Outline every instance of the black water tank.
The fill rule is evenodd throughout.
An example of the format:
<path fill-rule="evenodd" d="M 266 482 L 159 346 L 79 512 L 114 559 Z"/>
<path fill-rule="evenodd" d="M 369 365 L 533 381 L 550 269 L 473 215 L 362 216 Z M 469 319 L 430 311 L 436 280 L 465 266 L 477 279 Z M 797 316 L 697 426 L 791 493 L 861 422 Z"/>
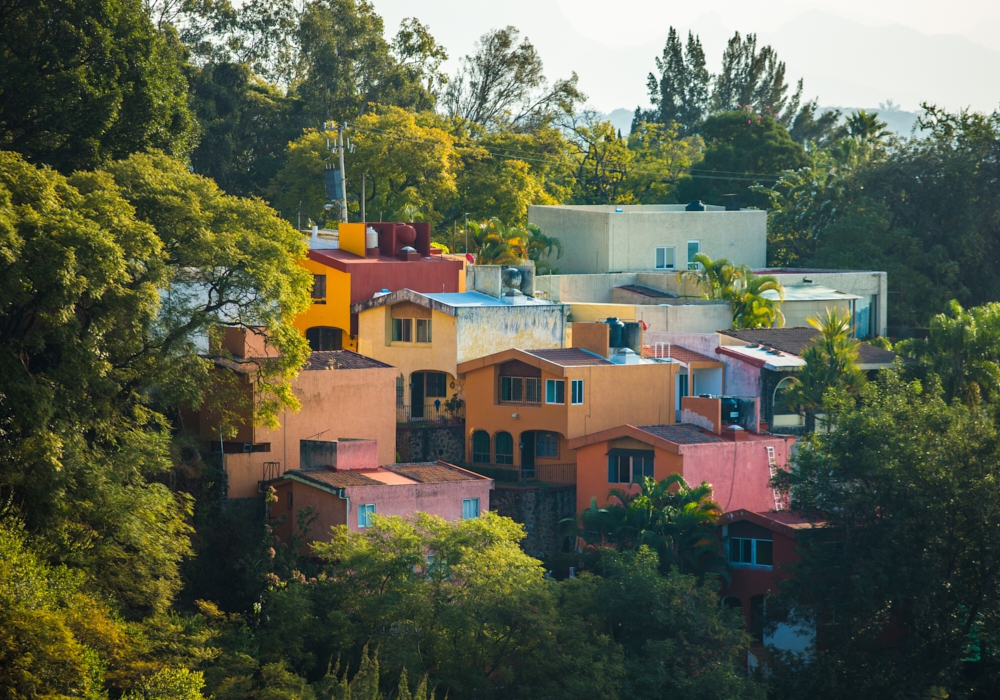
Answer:
<path fill-rule="evenodd" d="M 706 207 L 701 200 L 693 200 L 686 206 L 685 211 L 689 212 L 702 211 L 706 211 Z"/>
<path fill-rule="evenodd" d="M 721 419 L 723 424 L 733 424 L 738 423 L 739 417 L 739 404 L 737 399 L 732 397 L 721 397 Z"/>
<path fill-rule="evenodd" d="M 624 342 L 624 332 L 625 324 L 616 317 L 606 319 L 605 323 L 609 325 L 609 348 L 618 348 L 623 346 Z"/>

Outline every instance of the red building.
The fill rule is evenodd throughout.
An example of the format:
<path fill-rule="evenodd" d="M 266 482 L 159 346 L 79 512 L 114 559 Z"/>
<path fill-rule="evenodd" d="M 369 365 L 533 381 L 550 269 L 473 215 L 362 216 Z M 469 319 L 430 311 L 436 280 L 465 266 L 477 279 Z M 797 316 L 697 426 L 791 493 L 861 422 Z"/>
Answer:
<path fill-rule="evenodd" d="M 793 624 L 783 621 L 768 620 L 766 595 L 778 592 L 778 582 L 789 577 L 788 566 L 799 560 L 796 551 L 796 534 L 802 531 L 824 526 L 823 524 L 786 511 L 754 512 L 750 510 L 741 509 L 726 512 L 721 519 L 721 533 L 725 550 L 731 569 L 731 582 L 722 584 L 722 605 L 742 610 L 748 631 L 755 640 L 748 657 L 750 668 L 767 661 L 766 647 L 771 646 L 782 650 L 808 654 L 816 643 L 816 625 Z M 767 622 L 777 622 L 772 628 Z"/>

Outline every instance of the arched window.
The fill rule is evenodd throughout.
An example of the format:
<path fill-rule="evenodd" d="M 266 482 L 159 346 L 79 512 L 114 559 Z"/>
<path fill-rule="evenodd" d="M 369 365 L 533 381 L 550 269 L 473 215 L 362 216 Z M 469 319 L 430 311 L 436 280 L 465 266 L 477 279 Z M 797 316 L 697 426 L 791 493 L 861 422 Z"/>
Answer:
<path fill-rule="evenodd" d="M 732 596 L 727 596 L 722 599 L 721 604 L 724 609 L 734 609 L 742 610 L 742 603 L 738 597 Z"/>
<path fill-rule="evenodd" d="M 338 350 L 342 349 L 342 330 L 338 328 L 326 327 L 313 327 L 306 330 L 306 337 L 312 351 L 323 351 Z"/>
<path fill-rule="evenodd" d="M 514 442 L 511 434 L 505 431 L 501 431 L 496 434 L 494 441 L 495 463 L 499 465 L 513 465 Z"/>
<path fill-rule="evenodd" d="M 786 377 L 779 382 L 775 388 L 772 397 L 772 411 L 773 415 L 772 422 L 775 427 L 782 427 L 795 426 L 800 424 L 801 420 L 800 416 L 785 405 L 784 398 L 784 393 L 793 387 L 796 382 L 790 377 Z"/>
<path fill-rule="evenodd" d="M 488 433 L 483 430 L 475 430 L 472 435 L 472 462 L 475 464 L 490 464 L 490 438 Z"/>

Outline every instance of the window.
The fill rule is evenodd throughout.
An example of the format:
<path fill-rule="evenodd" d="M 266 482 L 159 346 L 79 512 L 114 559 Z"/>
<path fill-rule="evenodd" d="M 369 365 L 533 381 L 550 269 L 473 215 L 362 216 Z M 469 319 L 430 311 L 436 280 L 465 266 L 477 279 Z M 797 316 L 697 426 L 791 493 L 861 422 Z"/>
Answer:
<path fill-rule="evenodd" d="M 699 269 L 699 264 L 694 261 L 694 257 L 700 253 L 700 241 L 695 240 L 693 241 L 688 241 L 687 246 L 687 270 L 695 270 Z"/>
<path fill-rule="evenodd" d="M 535 441 L 536 451 L 536 457 L 547 458 L 558 458 L 559 454 L 559 436 L 556 432 L 540 431 L 536 433 Z"/>
<path fill-rule="evenodd" d="M 431 398 L 442 398 L 447 396 L 447 374 L 438 372 L 428 372 L 424 374 L 425 378 L 425 396 Z"/>
<path fill-rule="evenodd" d="M 288 493 L 287 504 L 287 509 L 291 510 L 293 507 L 293 493 L 290 489 Z"/>
<path fill-rule="evenodd" d="M 532 377 L 522 377 L 500 376 L 500 403 L 540 403 L 540 379 Z"/>
<path fill-rule="evenodd" d="M 326 288 L 326 275 L 314 274 L 313 286 L 312 288 L 311 295 L 314 304 L 325 304 L 327 295 Z"/>
<path fill-rule="evenodd" d="M 338 350 L 342 349 L 342 330 L 338 328 L 324 327 L 313 327 L 306 330 L 306 337 L 312 351 L 325 351 Z"/>
<path fill-rule="evenodd" d="M 494 441 L 495 463 L 499 465 L 513 465 L 513 460 L 514 444 L 511 434 L 502 430 L 496 434 Z"/>
<path fill-rule="evenodd" d="M 573 405 L 582 405 L 584 402 L 584 379 L 571 380 L 571 400 Z"/>
<path fill-rule="evenodd" d="M 655 250 L 655 269 L 664 269 L 671 270 L 675 268 L 675 247 L 657 247 Z"/>
<path fill-rule="evenodd" d="M 372 525 L 371 516 L 375 514 L 376 510 L 376 504 L 360 504 L 358 507 L 358 528 L 365 528 Z"/>
<path fill-rule="evenodd" d="M 404 406 L 404 387 L 405 381 L 402 374 L 396 378 L 396 402 L 397 406 Z"/>
<path fill-rule="evenodd" d="M 392 342 L 412 342 L 412 319 L 400 319 L 394 318 L 392 321 Z"/>
<path fill-rule="evenodd" d="M 431 319 L 417 319 L 416 324 L 416 342 L 421 343 L 432 343 L 431 323 Z"/>
<path fill-rule="evenodd" d="M 462 520 L 476 518 L 479 516 L 479 510 L 480 498 L 468 498 L 462 500 Z"/>
<path fill-rule="evenodd" d="M 550 379 L 546 381 L 546 403 L 551 404 L 565 404 L 565 380 L 552 380 Z"/>
<path fill-rule="evenodd" d="M 609 453 L 608 483 L 641 483 L 645 477 L 654 478 L 654 453 L 650 451 L 630 451 L 614 449 Z"/>
<path fill-rule="evenodd" d="M 476 430 L 472 436 L 472 461 L 476 464 L 490 464 L 490 438 L 488 432 L 481 430 Z"/>
<path fill-rule="evenodd" d="M 772 540 L 742 538 L 730 537 L 728 546 L 729 562 L 736 565 L 773 567 L 773 544 Z"/>

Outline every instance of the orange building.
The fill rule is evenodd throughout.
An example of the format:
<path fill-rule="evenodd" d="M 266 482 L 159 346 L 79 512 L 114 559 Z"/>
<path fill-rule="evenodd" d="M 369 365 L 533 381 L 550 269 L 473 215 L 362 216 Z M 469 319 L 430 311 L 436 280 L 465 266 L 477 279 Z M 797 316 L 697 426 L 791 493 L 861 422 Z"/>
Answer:
<path fill-rule="evenodd" d="M 459 364 L 458 372 L 465 376 L 467 463 L 519 471 L 522 477 L 562 483 L 575 483 L 576 454 L 570 440 L 616 427 L 624 422 L 639 424 L 671 424 L 675 421 L 674 378 L 680 367 L 677 363 L 643 360 L 632 353 L 627 364 L 619 364 L 593 352 L 577 347 L 560 349 L 530 350 L 509 350 Z M 574 323 L 574 342 L 584 342 L 583 336 Z"/>
<path fill-rule="evenodd" d="M 311 240 L 308 255 L 300 264 L 314 276 L 311 308 L 297 317 L 293 323 L 307 337 L 313 350 L 357 349 L 357 316 L 351 312 L 351 305 L 369 299 L 385 291 L 391 292 L 406 288 L 426 293 L 459 292 L 464 290 L 464 261 L 439 256 L 430 246 L 430 224 L 417 222 L 411 224 L 389 223 L 340 223 L 338 238 L 325 240 L 315 236 Z"/>

